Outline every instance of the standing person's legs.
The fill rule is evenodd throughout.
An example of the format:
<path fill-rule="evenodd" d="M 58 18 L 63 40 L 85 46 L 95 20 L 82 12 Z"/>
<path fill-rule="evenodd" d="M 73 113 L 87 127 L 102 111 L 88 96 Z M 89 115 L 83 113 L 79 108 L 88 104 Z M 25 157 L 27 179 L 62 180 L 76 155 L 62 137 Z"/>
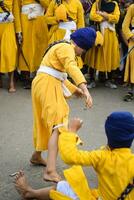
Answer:
<path fill-rule="evenodd" d="M 89 71 L 90 81 L 90 82 L 87 87 L 89 89 L 97 87 L 96 86 L 95 78 L 95 74 L 96 70 L 90 67 Z"/>
<path fill-rule="evenodd" d="M 22 78 L 23 84 L 23 88 L 26 89 L 31 89 L 30 75 L 30 72 L 28 71 L 21 71 Z"/>
<path fill-rule="evenodd" d="M 117 85 L 114 83 L 112 79 L 113 71 L 109 72 L 107 72 L 107 78 L 105 84 L 105 86 L 110 88 L 113 89 L 117 89 Z"/>
<path fill-rule="evenodd" d="M 53 131 L 48 143 L 48 151 L 47 162 L 47 166 L 44 172 L 44 180 L 48 181 L 52 181 L 57 182 L 61 180 L 61 178 L 58 174 L 56 170 L 56 162 L 58 151 L 58 135 L 59 137 L 58 129 L 56 129 Z"/>
<path fill-rule="evenodd" d="M 24 174 L 24 172 L 20 171 L 19 171 L 15 178 L 15 181 L 14 181 L 16 189 L 23 199 L 34 199 L 43 200 L 47 200 L 51 199 L 49 197 L 50 190 L 55 190 L 56 188 L 55 186 L 47 187 L 48 188 L 36 189 L 36 190 L 31 187 L 27 182 L 26 178 Z"/>
<path fill-rule="evenodd" d="M 57 182 L 61 180 L 61 178 L 58 174 L 56 170 L 56 162 L 58 151 L 58 130 L 55 129 L 52 134 L 49 140 L 48 145 L 48 149 L 47 162 L 42 158 L 41 153 L 43 152 L 39 151 L 36 151 L 34 152 L 30 161 L 33 164 L 37 165 L 41 165 L 46 166 L 46 169 L 44 170 L 44 174 L 43 176 L 44 180 L 49 181 Z"/>
<path fill-rule="evenodd" d="M 134 83 L 131 83 L 131 88 L 129 92 L 126 92 L 128 93 L 124 96 L 123 100 L 127 102 L 129 102 L 133 100 L 134 98 Z"/>
<path fill-rule="evenodd" d="M 46 161 L 42 158 L 41 153 L 43 152 L 39 151 L 35 151 L 32 155 L 31 159 L 30 160 L 31 164 L 36 165 L 41 165 L 46 166 Z"/>
<path fill-rule="evenodd" d="M 14 80 L 14 72 L 10 72 L 9 74 L 8 72 L 9 80 L 9 92 L 11 93 L 16 92 Z"/>

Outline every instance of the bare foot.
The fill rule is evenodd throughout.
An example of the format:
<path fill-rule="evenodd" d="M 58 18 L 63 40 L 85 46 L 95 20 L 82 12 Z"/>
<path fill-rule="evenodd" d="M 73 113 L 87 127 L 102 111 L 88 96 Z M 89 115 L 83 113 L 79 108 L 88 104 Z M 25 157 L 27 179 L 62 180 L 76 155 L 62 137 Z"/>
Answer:
<path fill-rule="evenodd" d="M 36 159 L 32 157 L 30 160 L 30 163 L 34 165 L 39 165 L 46 166 L 47 165 L 46 161 L 42 158 L 40 158 Z"/>
<path fill-rule="evenodd" d="M 32 190 L 32 189 L 28 184 L 25 176 L 23 171 L 19 171 L 15 177 L 14 184 L 15 182 L 15 187 L 19 194 L 21 195 L 22 199 L 30 199 L 31 197 L 30 193 Z"/>
<path fill-rule="evenodd" d="M 45 171 L 44 174 L 43 179 L 46 181 L 54 182 L 57 183 L 62 180 L 61 176 L 55 171 L 53 172 L 49 172 Z"/>
<path fill-rule="evenodd" d="M 8 91 L 10 93 L 15 93 L 16 91 L 17 90 L 13 87 L 10 87 Z"/>

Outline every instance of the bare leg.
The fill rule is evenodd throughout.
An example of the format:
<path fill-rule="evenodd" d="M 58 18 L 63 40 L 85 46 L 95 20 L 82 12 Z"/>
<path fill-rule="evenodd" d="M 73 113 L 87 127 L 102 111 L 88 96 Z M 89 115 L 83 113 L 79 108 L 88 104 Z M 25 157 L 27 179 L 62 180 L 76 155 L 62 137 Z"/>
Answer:
<path fill-rule="evenodd" d="M 50 190 L 55 189 L 55 186 L 53 186 L 45 188 L 34 190 L 36 189 L 34 189 L 30 186 L 29 185 L 27 182 L 26 178 L 24 174 L 25 173 L 21 171 L 19 172 L 18 173 L 15 178 L 15 181 L 14 181 L 16 189 L 23 199 L 34 199 L 43 200 L 47 200 L 51 199 L 49 197 Z"/>
<path fill-rule="evenodd" d="M 9 78 L 9 90 L 7 90 L 11 93 L 17 92 L 16 91 L 14 81 L 14 72 L 10 72 L 9 74 L 8 72 Z"/>
<path fill-rule="evenodd" d="M 56 162 L 58 150 L 58 134 L 59 136 L 58 130 L 55 129 L 52 134 L 49 140 L 48 146 L 48 150 L 47 165 L 46 170 L 44 172 L 44 180 L 49 181 L 57 182 L 61 180 L 61 178 L 58 174 L 56 170 Z"/>
<path fill-rule="evenodd" d="M 30 160 L 30 162 L 34 165 L 41 165 L 46 166 L 46 162 L 41 156 L 41 151 L 35 151 L 32 156 Z"/>

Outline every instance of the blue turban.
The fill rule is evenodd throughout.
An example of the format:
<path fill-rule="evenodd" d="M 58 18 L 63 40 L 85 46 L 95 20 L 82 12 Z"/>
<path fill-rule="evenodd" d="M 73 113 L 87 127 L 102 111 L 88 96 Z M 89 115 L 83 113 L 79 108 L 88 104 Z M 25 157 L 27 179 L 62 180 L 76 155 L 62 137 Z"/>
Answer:
<path fill-rule="evenodd" d="M 129 112 L 125 112 L 121 111 L 123 112 L 114 112 L 108 116 L 106 121 L 105 124 L 105 129 L 108 141 L 108 145 L 113 148 L 127 148 L 131 147 L 132 141 L 133 143 L 134 135 L 134 116 Z"/>
<path fill-rule="evenodd" d="M 92 47 L 94 45 L 96 37 L 96 31 L 92 28 L 87 27 L 85 28 L 81 28 L 77 30 L 70 35 L 71 40 L 73 40 L 76 44 L 78 46 L 81 48 L 86 50 L 86 51 Z"/>

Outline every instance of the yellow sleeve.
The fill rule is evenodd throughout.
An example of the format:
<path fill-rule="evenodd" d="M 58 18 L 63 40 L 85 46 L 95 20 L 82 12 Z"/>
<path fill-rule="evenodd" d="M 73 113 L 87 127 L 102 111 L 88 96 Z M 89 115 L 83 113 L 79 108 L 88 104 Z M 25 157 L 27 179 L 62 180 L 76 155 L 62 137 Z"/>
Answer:
<path fill-rule="evenodd" d="M 89 16 L 90 20 L 97 22 L 102 22 L 103 21 L 103 17 L 96 13 L 97 9 L 96 1 L 92 6 Z"/>
<path fill-rule="evenodd" d="M 133 36 L 134 35 L 131 31 L 129 27 L 130 27 L 131 22 L 132 18 L 134 15 L 134 6 L 133 5 L 129 7 L 126 15 L 123 22 L 122 26 L 122 30 L 127 40 Z"/>
<path fill-rule="evenodd" d="M 13 3 L 13 13 L 15 20 L 14 18 L 15 22 L 14 20 L 15 28 L 15 32 L 17 33 L 22 32 L 21 27 L 21 20 L 20 15 L 21 5 L 21 1 L 19 0 L 14 0 Z"/>
<path fill-rule="evenodd" d="M 68 80 L 65 80 L 64 83 L 65 85 L 69 90 L 72 94 L 76 91 L 77 87 L 72 83 Z"/>
<path fill-rule="evenodd" d="M 45 16 L 46 23 L 50 25 L 57 25 L 58 23 L 58 22 L 55 15 L 55 2 L 56 1 L 52 0 L 49 5 L 46 13 Z"/>
<path fill-rule="evenodd" d="M 112 14 L 108 14 L 108 21 L 111 23 L 117 24 L 119 20 L 120 14 L 120 13 L 119 7 L 116 1 L 115 3 L 116 5 L 113 13 Z"/>
<path fill-rule="evenodd" d="M 92 166 L 96 169 L 101 159 L 102 155 L 101 150 L 87 151 L 80 150 L 78 149 L 76 144 L 77 142 L 77 135 L 74 133 L 62 129 L 58 130 L 61 132 L 59 136 L 59 143 L 58 143 L 60 155 L 63 161 L 68 164 L 72 164 L 85 166 Z"/>
<path fill-rule="evenodd" d="M 78 29 L 81 28 L 85 27 L 84 16 L 84 12 L 81 2 L 78 2 L 78 9 L 77 13 L 78 11 L 77 22 L 77 27 Z"/>
<path fill-rule="evenodd" d="M 55 52 L 56 52 L 56 55 L 60 61 L 61 65 L 62 64 L 66 71 L 69 75 L 74 81 L 76 85 L 78 85 L 82 83 L 86 83 L 86 81 L 82 73 L 78 67 L 77 68 L 77 63 L 75 59 L 75 55 L 73 47 L 72 48 L 70 44 L 67 44 L 63 45 L 61 47 L 57 48 Z"/>
<path fill-rule="evenodd" d="M 40 0 L 40 4 L 46 9 L 48 8 L 49 4 L 49 0 Z"/>

